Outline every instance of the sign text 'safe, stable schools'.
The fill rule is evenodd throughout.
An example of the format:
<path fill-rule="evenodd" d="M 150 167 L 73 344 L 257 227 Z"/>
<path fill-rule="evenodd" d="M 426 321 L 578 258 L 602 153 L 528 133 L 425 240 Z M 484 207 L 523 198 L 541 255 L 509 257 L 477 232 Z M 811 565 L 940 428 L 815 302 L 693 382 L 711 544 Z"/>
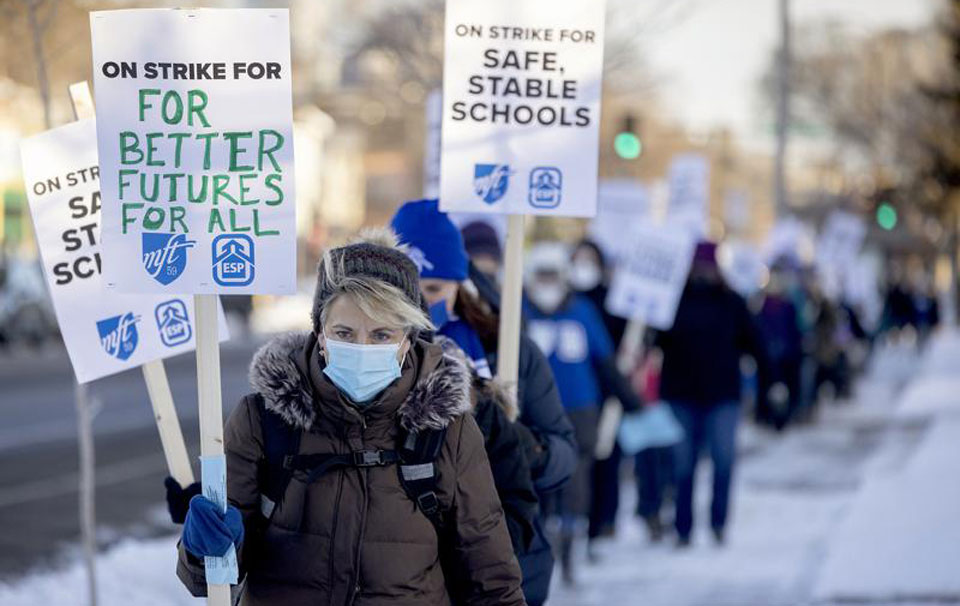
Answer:
<path fill-rule="evenodd" d="M 600 0 L 574 0 L 563 2 L 551 0 L 447 0 L 446 9 L 440 198 L 443 211 L 590 217 L 595 214 L 604 27 L 604 2 Z"/>

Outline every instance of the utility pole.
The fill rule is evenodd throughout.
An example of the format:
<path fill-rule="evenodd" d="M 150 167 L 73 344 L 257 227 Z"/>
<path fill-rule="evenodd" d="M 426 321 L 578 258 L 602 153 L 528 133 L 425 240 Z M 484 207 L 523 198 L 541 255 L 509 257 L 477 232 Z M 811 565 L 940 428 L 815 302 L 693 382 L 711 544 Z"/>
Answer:
<path fill-rule="evenodd" d="M 779 16 L 781 39 L 781 45 L 777 55 L 777 72 L 778 94 L 776 113 L 776 148 L 774 170 L 774 195 L 776 216 L 783 218 L 788 214 L 789 208 L 787 194 L 785 167 L 790 117 L 789 99 L 790 95 L 791 44 L 790 27 L 789 0 L 779 0 Z"/>

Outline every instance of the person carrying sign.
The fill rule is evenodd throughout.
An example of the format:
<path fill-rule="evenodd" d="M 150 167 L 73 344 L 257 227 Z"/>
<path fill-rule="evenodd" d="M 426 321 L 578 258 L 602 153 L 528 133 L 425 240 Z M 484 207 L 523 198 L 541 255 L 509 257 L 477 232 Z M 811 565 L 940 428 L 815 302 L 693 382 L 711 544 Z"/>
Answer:
<path fill-rule="evenodd" d="M 446 214 L 440 211 L 436 200 L 407 201 L 397 212 L 391 223 L 409 254 L 419 267 L 423 296 L 439 334 L 455 341 L 472 363 L 479 376 L 489 377 L 496 370 L 497 332 L 498 320 L 488 305 L 475 294 L 472 281 L 468 280 L 469 266 L 462 236 Z M 573 473 L 576 462 L 572 427 L 564 412 L 550 368 L 537 346 L 526 337 L 520 342 L 520 364 L 518 394 L 519 414 L 516 425 L 527 446 L 526 450 L 535 486 L 541 498 L 564 484 Z M 547 598 L 553 563 L 550 547 L 542 528 L 542 520 L 537 520 L 535 537 L 518 555 L 524 575 L 524 592 L 528 605 L 542 604 Z"/>
<path fill-rule="evenodd" d="M 536 245 L 529 252 L 526 268 L 524 309 L 527 319 L 526 332 L 547 356 L 557 381 L 564 407 L 574 426 L 579 450 L 577 468 L 571 481 L 555 496 L 554 511 L 560 518 L 560 550 L 563 579 L 568 584 L 573 583 L 572 548 L 581 520 L 589 514 L 591 493 L 590 480 L 592 463 L 597 440 L 597 428 L 603 385 L 619 399 L 626 412 L 638 411 L 641 405 L 640 399 L 617 369 L 613 346 L 598 310 L 587 298 L 572 291 L 568 283 L 569 251 L 562 243 L 549 242 Z"/>
<path fill-rule="evenodd" d="M 247 605 L 300 604 L 366 605 L 390 603 L 522 605 L 521 579 L 484 448 L 484 440 L 470 411 L 470 373 L 463 363 L 417 336 L 432 327 L 422 308 L 417 266 L 384 234 L 328 251 L 321 260 L 312 313 L 313 332 L 280 336 L 257 352 L 249 373 L 256 392 L 242 399 L 225 425 L 229 507 L 224 516 L 202 495 L 191 500 L 180 544 L 178 575 L 195 596 L 205 591 L 201 556 L 220 555 L 235 543 L 246 582 L 240 603 Z"/>
<path fill-rule="evenodd" d="M 740 357 L 747 354 L 756 360 L 761 377 L 766 374 L 767 358 L 765 347 L 744 300 L 725 284 L 716 259 L 716 244 L 701 241 L 697 246 L 691 271 L 672 328 L 655 335 L 654 346 L 660 349 L 663 357 L 660 390 L 661 398 L 669 403 L 684 432 L 684 439 L 673 448 L 676 486 L 676 512 L 675 523 L 679 547 L 689 547 L 693 521 L 693 495 L 695 472 L 701 451 L 708 447 L 713 465 L 713 494 L 711 510 L 711 526 L 716 542 L 721 545 L 725 538 L 730 489 L 735 458 L 736 429 L 740 419 L 741 380 Z"/>

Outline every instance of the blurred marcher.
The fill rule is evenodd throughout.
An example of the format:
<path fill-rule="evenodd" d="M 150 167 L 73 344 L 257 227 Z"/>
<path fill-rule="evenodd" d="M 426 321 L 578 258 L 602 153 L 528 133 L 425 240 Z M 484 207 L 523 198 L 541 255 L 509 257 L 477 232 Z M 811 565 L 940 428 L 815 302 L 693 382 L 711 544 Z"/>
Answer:
<path fill-rule="evenodd" d="M 764 293 L 757 324 L 768 355 L 768 364 L 764 373 L 758 376 L 756 415 L 757 422 L 771 425 L 778 430 L 782 430 L 798 411 L 801 387 L 801 370 L 803 354 L 803 338 L 798 325 L 798 313 L 792 302 L 787 297 L 785 279 L 780 271 L 774 270 Z"/>
<path fill-rule="evenodd" d="M 611 270 L 600 247 L 592 240 L 582 240 L 574 249 L 571 259 L 569 278 L 572 288 L 578 293 L 589 299 L 600 312 L 615 352 L 619 351 L 628 325 L 627 320 L 607 312 L 605 306 Z M 614 441 L 614 446 L 608 457 L 594 462 L 591 477 L 592 492 L 588 533 L 588 541 L 614 535 L 617 512 L 619 508 L 620 471 L 623 457 L 618 444 Z M 639 498 L 637 510 L 647 524 L 652 538 L 658 541 L 662 533 L 659 512 L 662 499 L 663 469 L 665 462 L 669 465 L 669 448 L 650 448 L 637 454 L 634 462 Z M 607 382 L 601 382 L 600 386 L 603 402 L 614 395 Z M 588 552 L 596 560 L 596 553 L 592 549 Z"/>
<path fill-rule="evenodd" d="M 674 324 L 670 330 L 656 334 L 655 345 L 662 351 L 663 359 L 660 389 L 662 398 L 670 404 L 685 433 L 684 440 L 674 448 L 676 483 L 676 513 L 675 522 L 679 547 L 689 546 L 693 524 L 693 495 L 696 468 L 701 451 L 708 447 L 713 465 L 713 493 L 710 522 L 716 542 L 724 542 L 732 475 L 735 461 L 736 431 L 740 419 L 741 393 L 740 358 L 744 355 L 751 355 L 762 369 L 766 363 L 765 351 L 745 301 L 724 283 L 716 262 L 716 244 L 701 241 L 697 247 L 688 282 L 682 294 Z"/>
<path fill-rule="evenodd" d="M 321 261 L 312 313 L 312 332 L 279 336 L 259 351 L 251 366 L 251 381 L 256 391 L 236 406 L 224 429 L 229 506 L 225 515 L 202 495 L 192 498 L 183 529 L 177 573 L 195 596 L 206 592 L 202 556 L 221 556 L 234 543 L 245 580 L 241 604 L 352 604 L 415 603 L 524 604 L 520 574 L 478 426 L 471 414 L 470 374 L 463 362 L 444 354 L 440 346 L 418 339 L 418 334 L 433 327 L 422 308 L 417 267 L 384 234 L 328 251 Z M 420 474 L 429 462 L 429 475 Z"/>
<path fill-rule="evenodd" d="M 469 276 L 468 261 L 461 235 L 445 213 L 440 213 L 437 200 L 422 200 L 404 203 L 390 223 L 419 269 L 423 296 L 438 334 L 451 339 L 463 350 L 480 376 L 488 378 L 495 373 L 499 320 L 488 304 L 479 297 Z M 565 413 L 549 364 L 535 344 L 525 336 L 521 338 L 518 391 L 519 429 L 524 438 L 534 482 L 541 498 L 568 481 L 576 467 L 576 449 L 573 429 Z M 524 572 L 524 592 L 530 605 L 546 601 L 553 564 L 551 549 L 543 530 L 542 520 L 537 520 L 536 535 L 530 546 L 519 558 Z"/>
<path fill-rule="evenodd" d="M 940 321 L 939 303 L 935 287 L 929 279 L 927 284 L 919 288 L 913 296 L 914 319 L 913 323 L 917 330 L 919 342 L 922 346 L 935 328 L 939 325 Z"/>
<path fill-rule="evenodd" d="M 493 284 L 498 284 L 500 280 L 500 274 L 502 263 L 502 251 L 498 234 L 490 224 L 482 221 L 474 221 L 464 226 L 461 231 L 466 252 L 472 264 Z"/>
<path fill-rule="evenodd" d="M 908 326 L 912 326 L 917 314 L 914 307 L 914 301 L 905 283 L 895 277 L 892 281 L 886 293 L 885 297 L 882 328 L 883 332 L 888 332 L 892 330 L 902 330 Z"/>
<path fill-rule="evenodd" d="M 657 446 L 644 449 L 635 455 L 634 472 L 637 484 L 638 497 L 636 514 L 645 522 L 650 540 L 655 543 L 661 541 L 665 533 L 665 528 L 662 518 L 662 510 L 667 493 L 673 490 L 674 479 L 672 454 L 674 449 L 669 446 Z M 660 393 L 660 381 L 662 366 L 662 352 L 656 349 L 648 348 L 635 375 L 634 385 L 643 395 L 645 406 L 662 405 Z"/>
<path fill-rule="evenodd" d="M 574 291 L 590 300 L 600 313 L 615 352 L 619 349 L 627 324 L 626 320 L 608 313 L 604 307 L 608 290 L 609 272 L 604 255 L 597 244 L 589 240 L 582 240 L 573 250 L 569 273 L 569 281 Z M 607 458 L 595 461 L 591 475 L 592 492 L 588 533 L 588 542 L 601 537 L 614 536 L 616 516 L 619 505 L 620 468 L 623 456 L 615 442 L 614 447 Z M 600 383 L 601 399 L 604 403 L 611 394 L 607 384 Z M 593 557 L 593 549 L 589 552 Z"/>
<path fill-rule="evenodd" d="M 814 328 L 814 356 L 817 366 L 815 383 L 817 403 L 826 400 L 832 401 L 849 396 L 851 388 L 851 381 L 848 351 L 854 345 L 854 339 L 851 321 L 841 306 L 829 300 L 819 291 L 814 291 L 814 297 L 818 304 L 818 314 Z"/>
<path fill-rule="evenodd" d="M 540 243 L 528 252 L 525 273 L 527 332 L 548 358 L 558 385 L 563 404 L 574 426 L 579 450 L 578 464 L 572 480 L 551 500 L 552 510 L 559 518 L 561 568 L 563 579 L 568 584 L 573 582 L 572 549 L 580 524 L 589 514 L 591 490 L 590 477 L 597 436 L 597 422 L 602 398 L 600 385 L 605 383 L 622 404 L 626 412 L 639 410 L 640 400 L 616 367 L 614 349 L 599 312 L 589 300 L 570 291 L 568 279 L 570 256 L 566 247 L 558 243 Z"/>

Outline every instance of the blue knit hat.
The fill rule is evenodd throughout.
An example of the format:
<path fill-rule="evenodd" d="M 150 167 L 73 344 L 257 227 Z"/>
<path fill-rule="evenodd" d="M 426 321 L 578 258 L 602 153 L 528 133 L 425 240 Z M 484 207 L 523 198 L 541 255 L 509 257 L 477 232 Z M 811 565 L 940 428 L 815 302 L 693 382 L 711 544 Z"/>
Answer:
<path fill-rule="evenodd" d="M 447 215 L 439 210 L 438 199 L 425 199 L 405 202 L 398 210 L 391 222 L 391 226 L 398 236 L 401 243 L 407 245 L 409 255 L 419 269 L 421 277 L 460 281 L 466 280 L 468 275 L 468 259 L 461 234 Z"/>

